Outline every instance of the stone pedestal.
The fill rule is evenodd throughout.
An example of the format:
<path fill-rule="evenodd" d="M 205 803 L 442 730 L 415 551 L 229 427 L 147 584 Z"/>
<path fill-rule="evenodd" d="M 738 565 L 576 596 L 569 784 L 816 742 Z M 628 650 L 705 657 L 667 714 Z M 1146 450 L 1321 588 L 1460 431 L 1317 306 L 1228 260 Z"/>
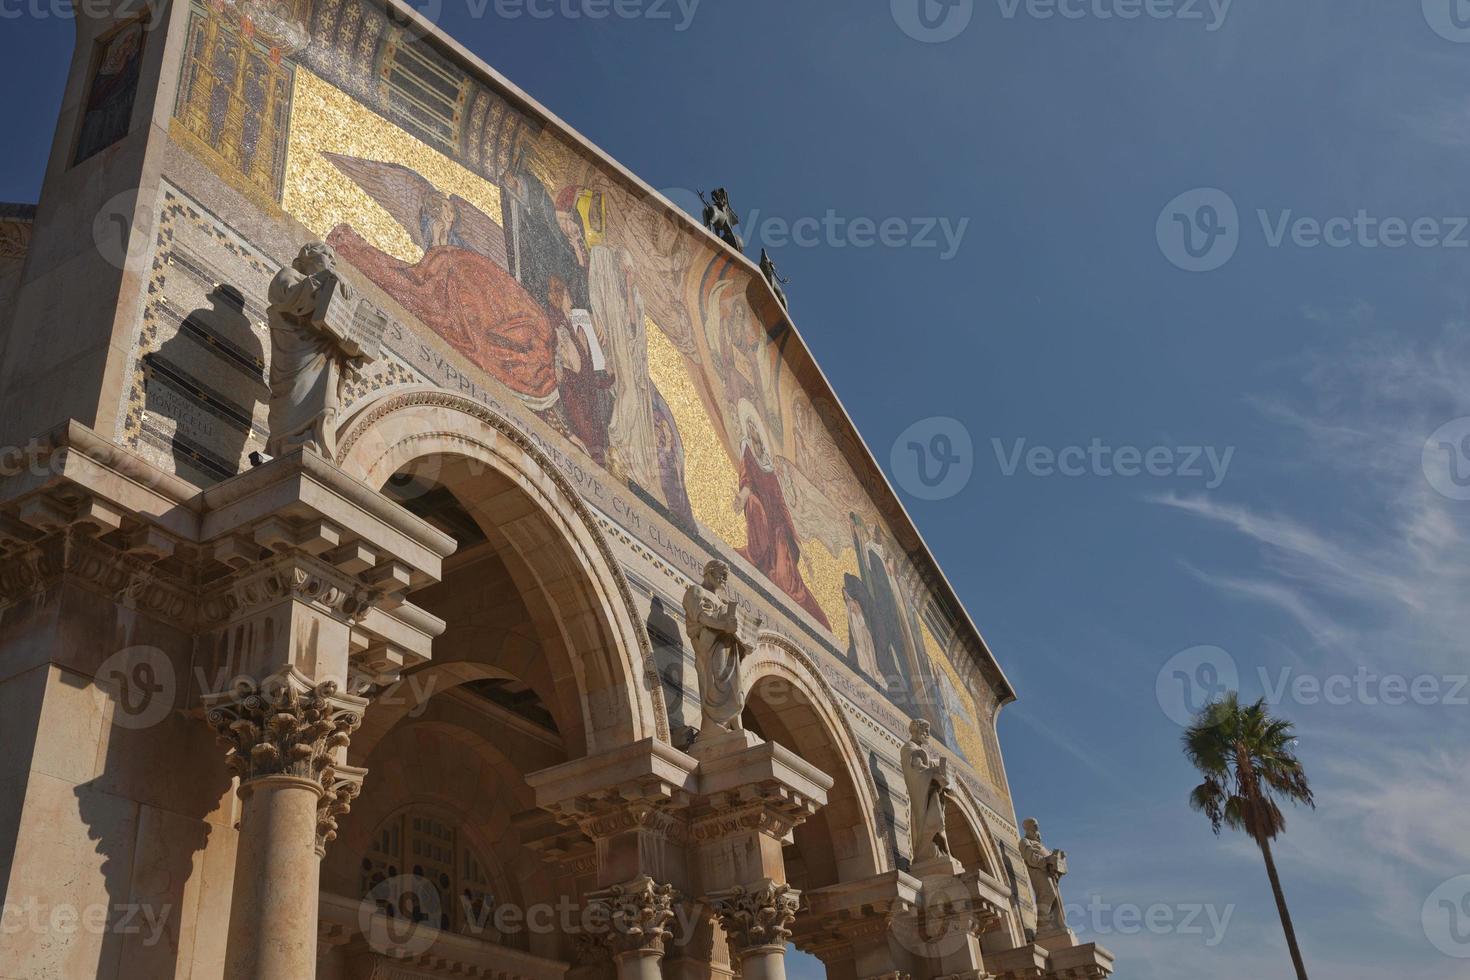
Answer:
<path fill-rule="evenodd" d="M 830 980 L 866 980 L 877 977 L 907 977 L 918 974 L 920 963 L 913 950 L 903 945 L 901 923 L 912 919 L 918 907 L 921 883 L 906 872 L 895 870 L 862 881 L 838 884 L 807 893 L 805 898 L 808 908 L 799 917 L 793 937 L 797 947 L 818 957 L 823 962 Z"/>
<path fill-rule="evenodd" d="M 695 750 L 699 762 L 697 803 L 691 808 L 692 856 L 705 901 L 713 911 L 744 977 L 785 980 L 785 945 L 790 938 L 801 895 L 787 883 L 782 847 L 791 840 L 791 831 L 825 804 L 833 779 L 778 744 L 761 742 L 746 733 L 744 737 L 720 739 Z"/>
<path fill-rule="evenodd" d="M 1079 944 L 1075 942 L 1070 947 L 1047 948 L 1050 954 L 1048 977 L 1054 977 L 1058 980 L 1103 980 L 1113 974 L 1114 956 L 1110 951 L 1094 943 Z"/>

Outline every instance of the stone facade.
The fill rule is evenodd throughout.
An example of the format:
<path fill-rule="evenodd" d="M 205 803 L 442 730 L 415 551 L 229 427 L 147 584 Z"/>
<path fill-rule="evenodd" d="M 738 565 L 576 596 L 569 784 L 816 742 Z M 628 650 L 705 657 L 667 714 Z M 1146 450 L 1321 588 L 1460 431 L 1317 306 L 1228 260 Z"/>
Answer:
<path fill-rule="evenodd" d="M 230 1 L 78 22 L 78 47 L 38 211 L 0 211 L 0 461 L 0 741 L 0 883 L 6 908 L 0 977 L 270 980 L 459 977 L 782 980 L 789 946 L 816 954 L 836 977 L 1102 977 L 1111 955 L 1057 927 L 1042 936 L 994 722 L 1013 692 L 825 383 L 762 272 L 414 14 L 357 0 Z M 279 281 L 306 242 L 332 242 L 346 295 L 381 317 L 371 359 L 335 347 L 317 440 L 271 459 L 272 397 L 283 398 Z M 290 312 L 298 342 L 326 314 Z M 910 813 L 922 813 L 925 841 L 916 863 Z M 924 731 L 921 779 L 905 743 Z"/>

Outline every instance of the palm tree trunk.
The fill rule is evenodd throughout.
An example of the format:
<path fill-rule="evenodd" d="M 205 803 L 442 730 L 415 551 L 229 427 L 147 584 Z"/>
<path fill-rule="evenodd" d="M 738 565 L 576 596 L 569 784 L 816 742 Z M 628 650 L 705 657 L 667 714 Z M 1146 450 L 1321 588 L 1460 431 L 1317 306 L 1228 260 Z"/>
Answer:
<path fill-rule="evenodd" d="M 1270 846 L 1269 841 L 1261 840 L 1260 845 L 1264 858 L 1268 875 L 1286 939 L 1295 969 L 1297 980 L 1308 980 L 1307 976 Z"/>

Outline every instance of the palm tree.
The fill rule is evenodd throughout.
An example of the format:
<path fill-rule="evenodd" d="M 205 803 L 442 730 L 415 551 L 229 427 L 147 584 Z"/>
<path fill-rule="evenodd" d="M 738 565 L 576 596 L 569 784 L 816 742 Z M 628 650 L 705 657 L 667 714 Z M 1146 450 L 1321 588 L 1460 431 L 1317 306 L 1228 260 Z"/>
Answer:
<path fill-rule="evenodd" d="M 1269 843 L 1285 829 L 1285 818 L 1277 802 L 1278 797 L 1315 808 L 1312 792 L 1303 768 L 1294 753 L 1296 742 L 1290 722 L 1272 717 L 1263 699 L 1243 707 L 1235 691 L 1204 708 L 1183 736 L 1184 753 L 1205 779 L 1190 795 L 1190 805 L 1208 816 L 1215 834 L 1220 834 L 1222 825 L 1246 832 L 1260 847 L 1298 980 L 1308 980 Z"/>

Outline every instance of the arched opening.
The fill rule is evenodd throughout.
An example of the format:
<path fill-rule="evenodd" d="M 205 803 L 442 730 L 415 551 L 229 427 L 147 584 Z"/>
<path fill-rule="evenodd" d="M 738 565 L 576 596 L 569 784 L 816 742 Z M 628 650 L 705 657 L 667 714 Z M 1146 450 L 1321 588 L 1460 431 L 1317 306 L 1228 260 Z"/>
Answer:
<path fill-rule="evenodd" d="M 869 878 L 886 869 L 885 851 L 878 832 L 876 793 L 855 737 L 816 668 L 805 655 L 782 638 L 768 635 L 744 665 L 749 693 L 743 720 L 747 728 L 766 740 L 781 744 L 833 778 L 827 803 L 815 816 L 796 828 L 785 854 L 789 884 L 806 891 Z"/>
<path fill-rule="evenodd" d="M 444 565 L 441 582 L 412 592 L 411 602 L 447 623 L 429 662 L 405 671 L 399 683 L 379 693 L 349 747 L 349 761 L 368 770 L 362 793 L 344 819 L 322 868 L 324 930 L 340 980 L 370 975 L 390 961 L 395 971 L 412 970 L 416 955 L 461 971 L 555 976 L 577 957 L 576 937 L 563 918 L 589 887 L 589 858 L 561 839 L 547 848 L 548 822 L 526 780 L 526 775 L 647 736 L 667 737 L 667 722 L 656 685 L 647 684 L 648 640 L 639 630 L 625 582 L 592 516 L 561 472 L 509 423 L 474 403 L 438 391 L 392 395 L 359 412 L 344 428 L 337 463 L 350 473 L 456 539 L 459 549 Z M 410 945 L 386 948 L 378 933 Z"/>

